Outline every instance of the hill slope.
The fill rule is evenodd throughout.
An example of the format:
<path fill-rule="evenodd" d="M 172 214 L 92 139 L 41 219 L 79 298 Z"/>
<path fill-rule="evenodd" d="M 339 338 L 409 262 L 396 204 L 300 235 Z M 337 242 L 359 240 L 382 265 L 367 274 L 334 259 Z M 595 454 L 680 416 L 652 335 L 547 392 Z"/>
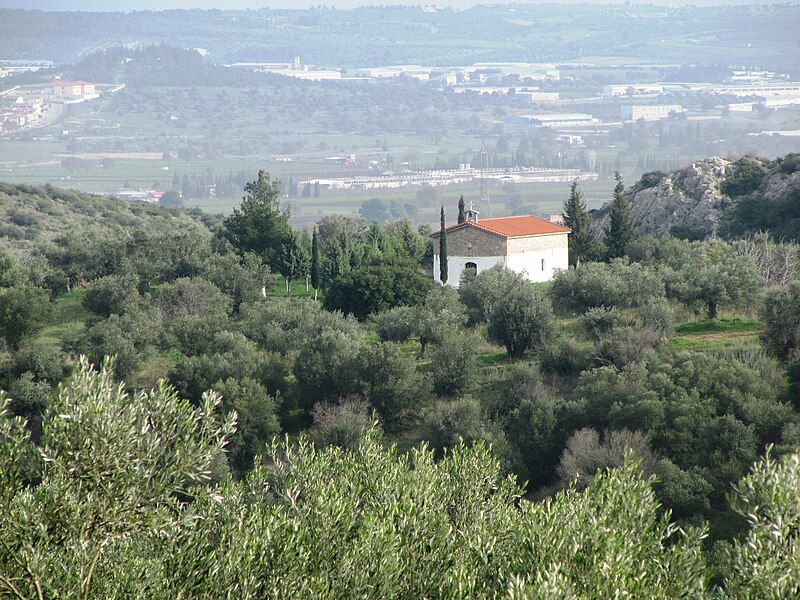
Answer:
<path fill-rule="evenodd" d="M 218 218 L 195 211 L 169 209 L 141 202 L 130 202 L 48 186 L 14 185 L 0 182 L 0 238 L 10 251 L 18 256 L 30 254 L 45 243 L 69 233 L 83 235 L 90 231 L 112 233 L 129 231 L 135 229 L 145 229 L 153 233 L 169 231 L 196 232 L 200 235 L 207 234 L 218 222 Z"/>

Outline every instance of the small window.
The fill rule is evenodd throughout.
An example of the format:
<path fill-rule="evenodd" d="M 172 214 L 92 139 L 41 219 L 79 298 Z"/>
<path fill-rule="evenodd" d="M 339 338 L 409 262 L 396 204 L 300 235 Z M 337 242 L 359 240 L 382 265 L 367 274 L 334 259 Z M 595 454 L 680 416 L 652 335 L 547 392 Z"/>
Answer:
<path fill-rule="evenodd" d="M 467 246 L 467 256 L 470 257 L 474 256 L 473 251 L 473 247 L 471 243 L 468 243 Z"/>
<path fill-rule="evenodd" d="M 467 262 L 464 267 L 464 276 L 473 276 L 477 275 L 477 264 L 473 262 Z"/>
<path fill-rule="evenodd" d="M 544 271 L 545 269 L 545 259 L 541 259 L 541 270 Z"/>

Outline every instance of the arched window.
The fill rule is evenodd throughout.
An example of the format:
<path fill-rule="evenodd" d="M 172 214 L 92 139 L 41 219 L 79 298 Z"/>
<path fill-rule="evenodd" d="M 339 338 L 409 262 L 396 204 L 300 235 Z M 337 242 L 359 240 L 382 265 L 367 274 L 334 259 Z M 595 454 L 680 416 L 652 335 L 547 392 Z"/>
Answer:
<path fill-rule="evenodd" d="M 477 264 L 473 262 L 467 262 L 464 267 L 464 276 L 473 276 L 477 275 Z"/>

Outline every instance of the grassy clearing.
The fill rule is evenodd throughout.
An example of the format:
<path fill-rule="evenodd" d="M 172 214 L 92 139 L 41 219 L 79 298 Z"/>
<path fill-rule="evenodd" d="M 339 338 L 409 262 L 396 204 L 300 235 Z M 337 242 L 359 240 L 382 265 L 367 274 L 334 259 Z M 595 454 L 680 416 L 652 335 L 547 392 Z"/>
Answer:
<path fill-rule="evenodd" d="M 82 301 L 87 291 L 87 287 L 57 296 L 53 301 L 54 305 L 47 323 L 39 333 L 37 337 L 37 341 L 60 347 L 70 345 L 78 340 L 85 332 L 85 322 L 92 314 L 82 306 Z"/>
<path fill-rule="evenodd" d="M 314 289 L 310 285 L 307 290 L 305 280 L 293 280 L 291 287 L 291 297 L 314 298 Z M 285 278 L 278 276 L 271 279 L 268 292 L 269 297 L 287 297 Z M 321 302 L 322 297 L 320 293 L 318 297 Z"/>
<path fill-rule="evenodd" d="M 700 350 L 717 347 L 727 347 L 737 345 L 758 343 L 758 337 L 764 325 L 758 320 L 751 320 L 750 319 L 736 318 L 682 323 L 674 327 L 675 336 L 669 340 L 668 347 L 671 351 L 694 350 Z"/>

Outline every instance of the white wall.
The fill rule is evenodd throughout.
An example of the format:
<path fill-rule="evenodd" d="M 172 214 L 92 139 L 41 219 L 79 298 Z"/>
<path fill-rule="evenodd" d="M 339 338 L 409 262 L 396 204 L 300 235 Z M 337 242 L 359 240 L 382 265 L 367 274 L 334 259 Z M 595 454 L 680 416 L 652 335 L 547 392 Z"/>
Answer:
<path fill-rule="evenodd" d="M 477 264 L 477 273 L 480 273 L 496 265 L 501 265 L 511 270 L 524 275 L 531 282 L 542 282 L 549 281 L 553 278 L 555 270 L 560 269 L 564 270 L 568 269 L 568 249 L 557 247 L 513 254 L 508 257 L 502 256 L 480 257 L 448 256 L 448 285 L 458 288 L 465 264 L 471 262 Z M 435 281 L 440 282 L 439 269 L 439 256 L 434 254 L 434 265 L 433 272 Z M 543 258 L 546 266 L 542 271 L 542 262 Z"/>
<path fill-rule="evenodd" d="M 506 266 L 506 256 L 480 257 L 448 256 L 448 279 L 447 284 L 453 287 L 458 288 L 460 284 L 460 279 L 466 263 L 471 262 L 477 264 L 477 273 L 480 273 L 498 264 Z M 434 255 L 434 265 L 433 272 L 435 281 L 440 283 L 439 259 L 439 255 Z"/>
<path fill-rule="evenodd" d="M 566 270 L 568 266 L 568 249 L 561 247 L 550 248 L 513 254 L 508 257 L 506 266 L 511 270 L 520 273 L 524 273 L 527 279 L 534 282 L 542 282 L 549 281 L 553 278 L 555 270 L 560 269 Z M 542 269 L 542 261 L 544 261 L 544 269 Z"/>

